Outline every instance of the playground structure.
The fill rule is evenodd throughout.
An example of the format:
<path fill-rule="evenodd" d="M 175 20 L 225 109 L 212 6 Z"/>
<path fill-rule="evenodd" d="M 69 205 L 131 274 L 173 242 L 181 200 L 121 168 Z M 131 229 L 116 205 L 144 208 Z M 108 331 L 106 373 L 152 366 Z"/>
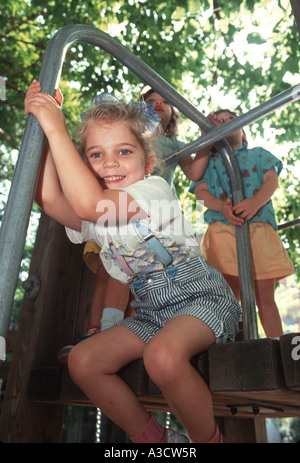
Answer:
<path fill-rule="evenodd" d="M 42 214 L 31 264 L 28 293 L 24 299 L 0 420 L 0 441 L 5 442 L 59 442 L 65 404 L 92 405 L 73 384 L 66 369 L 57 363 L 56 352 L 85 327 L 94 280 L 82 259 L 82 247 L 69 242 L 61 226 Z M 242 340 L 220 346 L 212 346 L 208 352 L 194 358 L 195 366 L 208 382 L 213 394 L 216 415 L 223 418 L 223 431 L 227 441 L 246 441 L 243 432 L 245 423 L 251 427 L 251 442 L 263 440 L 257 429 L 262 428 L 260 418 L 280 416 L 300 416 L 300 364 L 293 355 L 300 341 L 300 333 L 282 336 L 280 340 L 258 339 L 250 247 L 247 224 L 236 229 L 243 314 Z M 170 156 L 168 161 L 172 162 L 213 143 L 223 157 L 231 182 L 234 202 L 239 202 L 244 198 L 240 173 L 232 152 L 224 137 L 230 133 L 263 117 L 277 109 L 300 98 L 300 84 L 288 90 L 222 126 L 217 128 L 156 73 L 116 41 L 102 32 L 89 26 L 76 25 L 66 27 L 57 32 L 48 45 L 39 76 L 43 91 L 53 95 L 61 74 L 64 57 L 68 47 L 74 42 L 83 41 L 105 50 L 135 73 L 144 83 L 149 85 L 207 133 Z M 30 114 L 26 127 L 0 234 L 1 271 L 0 276 L 0 340 L 6 340 L 10 314 L 32 206 L 34 192 L 44 148 L 45 137 L 36 119 Z M 149 410 L 168 410 L 159 392 L 149 379 L 141 361 L 136 361 L 120 372 Z M 239 430 L 232 431 L 232 420 L 241 419 Z"/>

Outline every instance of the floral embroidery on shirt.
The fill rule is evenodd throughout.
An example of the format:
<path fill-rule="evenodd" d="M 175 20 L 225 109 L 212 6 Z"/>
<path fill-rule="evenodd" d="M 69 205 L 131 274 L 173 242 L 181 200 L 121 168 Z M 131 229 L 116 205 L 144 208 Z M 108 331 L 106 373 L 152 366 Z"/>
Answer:
<path fill-rule="evenodd" d="M 134 273 L 146 273 L 158 270 L 162 270 L 164 267 L 159 258 L 144 241 L 136 241 L 136 247 L 132 248 L 125 248 L 123 244 L 118 241 L 113 240 L 115 248 L 120 255 L 123 256 L 126 262 Z M 189 257 L 189 248 L 182 246 L 178 246 L 174 240 L 164 238 L 160 238 L 160 241 L 173 258 L 173 264 L 175 265 L 185 260 Z M 116 260 L 116 259 L 113 253 L 110 249 L 103 249 L 103 253 L 106 259 L 111 260 Z"/>

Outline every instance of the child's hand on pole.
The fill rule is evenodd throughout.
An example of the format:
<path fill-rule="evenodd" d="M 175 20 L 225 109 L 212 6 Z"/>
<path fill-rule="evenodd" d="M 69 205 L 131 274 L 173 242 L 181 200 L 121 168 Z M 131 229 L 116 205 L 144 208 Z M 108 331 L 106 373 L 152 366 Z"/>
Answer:
<path fill-rule="evenodd" d="M 30 112 L 37 118 L 43 129 L 47 137 L 49 138 L 50 134 L 61 129 L 65 130 L 65 119 L 61 109 L 63 98 L 59 88 L 55 92 L 55 98 L 51 97 L 49 94 L 41 93 L 41 84 L 34 79 L 27 92 L 25 98 L 25 113 L 27 116 Z"/>

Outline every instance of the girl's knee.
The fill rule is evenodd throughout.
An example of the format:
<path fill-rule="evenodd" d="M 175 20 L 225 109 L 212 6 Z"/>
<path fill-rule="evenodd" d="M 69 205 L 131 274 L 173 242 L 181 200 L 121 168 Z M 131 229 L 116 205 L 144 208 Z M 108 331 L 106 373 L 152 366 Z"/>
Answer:
<path fill-rule="evenodd" d="M 145 367 L 149 375 L 153 382 L 159 386 L 163 386 L 165 383 L 169 383 L 174 380 L 178 377 L 181 362 L 180 355 L 173 347 L 153 340 L 147 345 L 145 349 L 143 358 Z"/>
<path fill-rule="evenodd" d="M 80 344 L 73 348 L 69 355 L 68 360 L 68 369 L 71 376 L 73 380 L 76 384 L 81 384 L 82 379 L 86 378 L 89 373 L 92 369 L 91 368 L 91 362 L 89 352 L 84 346 Z"/>

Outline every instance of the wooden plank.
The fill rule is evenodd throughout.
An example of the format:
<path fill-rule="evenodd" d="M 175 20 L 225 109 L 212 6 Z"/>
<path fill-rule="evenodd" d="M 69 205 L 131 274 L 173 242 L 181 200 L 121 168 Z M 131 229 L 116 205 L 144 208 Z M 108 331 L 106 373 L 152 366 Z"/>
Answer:
<path fill-rule="evenodd" d="M 120 374 L 126 383 L 131 387 L 135 394 L 139 397 L 149 393 L 151 389 L 151 395 L 157 393 L 161 393 L 151 381 L 147 373 L 143 363 L 142 359 L 139 360 L 132 362 L 125 367 L 120 371 Z"/>
<path fill-rule="evenodd" d="M 10 362 L 6 361 L 1 361 L 0 359 L 0 378 L 4 380 L 7 380 L 8 376 L 9 369 L 10 365 Z"/>
<path fill-rule="evenodd" d="M 293 333 L 285 335 L 280 338 L 280 343 L 281 353 L 283 364 L 283 368 L 285 379 L 286 385 L 291 389 L 300 391 L 300 333 Z"/>
<path fill-rule="evenodd" d="M 17 332 L 17 331 L 13 330 L 15 331 L 8 331 L 6 339 L 6 354 L 11 353 L 13 352 L 14 346 L 16 342 Z"/>
<path fill-rule="evenodd" d="M 266 396 L 262 397 L 256 393 L 236 393 L 234 396 L 233 393 L 213 393 L 213 399 L 214 413 L 216 417 L 253 418 L 257 417 L 270 418 L 300 417 L 300 407 L 295 405 L 296 399 L 299 405 L 299 395 L 296 397 L 291 395 L 291 391 L 266 391 Z M 84 394 L 80 391 L 76 391 L 76 394 L 54 398 L 50 403 L 48 397 L 44 397 L 39 393 L 39 400 L 33 397 L 31 399 L 40 403 L 44 403 L 56 405 L 62 404 L 66 405 L 94 407 L 94 406 Z M 170 410 L 163 397 L 158 395 L 154 396 L 143 396 L 139 397 L 140 401 L 149 412 L 169 412 Z M 237 408 L 238 412 L 232 415 L 232 408 Z M 284 403 L 280 403 L 283 393 L 285 397 Z M 253 410 L 253 406 L 259 411 Z"/>
<path fill-rule="evenodd" d="M 255 415 L 255 411 L 253 411 L 252 406 L 259 407 L 259 413 L 257 414 L 267 417 L 300 417 L 300 393 L 286 388 L 281 388 L 281 389 L 269 391 L 220 392 L 212 394 L 214 406 L 218 412 L 219 416 L 228 415 L 227 410 L 232 415 L 232 410 L 237 409 L 235 416 L 244 416 Z"/>
<path fill-rule="evenodd" d="M 223 418 L 219 418 L 216 420 L 221 431 L 224 437 L 226 435 L 226 443 L 268 443 L 265 421 L 265 419 L 261 417 L 249 418 L 237 418 L 225 417 Z"/>
<path fill-rule="evenodd" d="M 291 5 L 293 13 L 295 18 L 295 22 L 298 29 L 299 35 L 300 33 L 300 5 L 299 0 L 290 0 Z"/>
<path fill-rule="evenodd" d="M 28 398 L 37 402 L 42 401 L 47 397 L 49 403 L 56 401 L 57 398 L 61 396 L 62 376 L 62 367 L 47 367 L 42 369 L 33 369 L 30 374 L 30 377 L 28 383 Z"/>
<path fill-rule="evenodd" d="M 255 340 L 242 341 L 224 344 L 216 344 L 210 347 L 209 352 L 209 382 L 210 388 L 213 392 L 224 391 L 252 391 L 275 390 L 285 385 L 281 358 L 279 341 L 267 338 Z"/>
<path fill-rule="evenodd" d="M 280 388 L 251 391 L 232 391 L 212 392 L 215 415 L 220 416 L 253 417 L 257 416 L 270 417 L 296 417 L 300 416 L 300 392 L 289 389 L 285 386 L 281 386 Z M 49 377 L 50 369 L 47 370 L 47 381 L 43 381 L 47 384 L 43 392 L 42 387 L 43 382 L 40 378 L 44 375 L 43 369 L 34 372 L 36 384 L 39 389 L 37 394 L 31 394 L 31 400 L 37 400 L 46 402 L 50 400 L 54 403 L 72 404 L 89 406 L 93 405 L 77 386 L 72 381 L 66 367 L 57 367 L 57 371 L 53 373 L 53 380 Z M 152 411 L 169 411 L 168 407 L 163 398 L 158 388 L 151 383 L 143 366 L 142 360 L 138 360 L 129 365 L 121 371 L 122 376 L 137 395 L 147 410 Z M 204 353 L 192 360 L 195 365 L 200 365 L 203 372 L 207 371 L 207 361 L 209 357 L 209 353 Z M 58 372 L 62 372 L 61 389 L 57 396 L 49 395 L 49 386 L 57 391 L 56 382 Z M 267 387 L 270 383 L 263 382 Z M 31 392 L 34 393 L 34 388 L 31 388 Z M 271 384 L 274 386 L 274 380 Z"/>

